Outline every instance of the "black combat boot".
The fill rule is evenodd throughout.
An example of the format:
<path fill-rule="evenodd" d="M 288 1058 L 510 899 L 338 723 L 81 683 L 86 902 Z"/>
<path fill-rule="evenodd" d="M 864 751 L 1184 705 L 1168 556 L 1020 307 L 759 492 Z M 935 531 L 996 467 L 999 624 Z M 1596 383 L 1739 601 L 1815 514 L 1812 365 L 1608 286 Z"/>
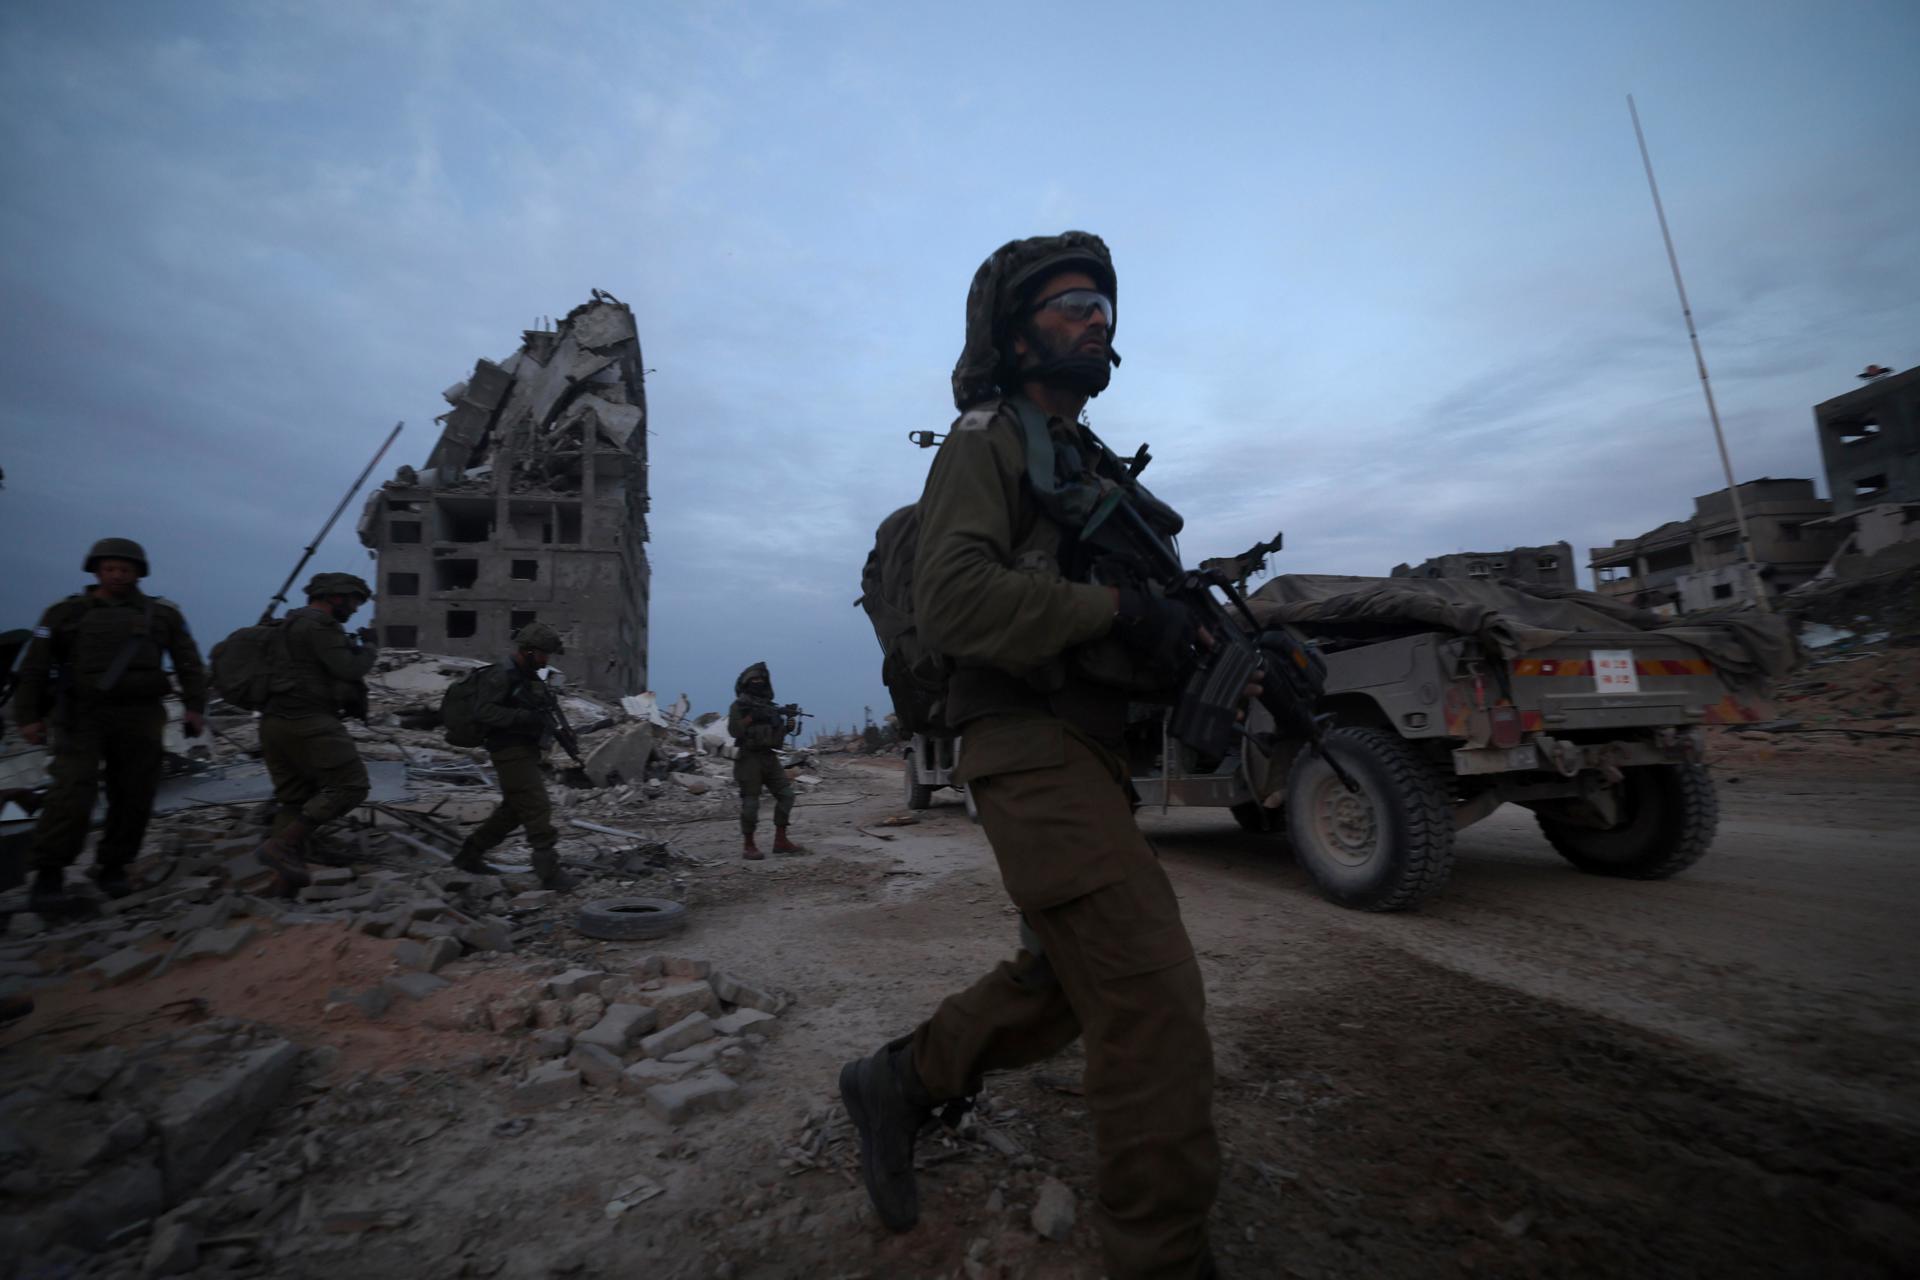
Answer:
<path fill-rule="evenodd" d="M 57 918 L 72 914 L 77 910 L 78 904 L 65 888 L 64 871 L 59 868 L 41 868 L 36 874 L 29 896 L 29 910 L 35 914 L 49 918 Z"/>
<path fill-rule="evenodd" d="M 127 897 L 134 891 L 125 867 L 101 865 L 97 864 L 89 875 L 105 897 L 110 900 Z"/>
<path fill-rule="evenodd" d="M 575 887 L 575 880 L 561 869 L 557 852 L 553 849 L 535 849 L 531 857 L 532 868 L 543 889 L 566 892 Z"/>
<path fill-rule="evenodd" d="M 461 847 L 454 857 L 452 863 L 455 868 L 472 874 L 483 875 L 503 875 L 502 869 L 489 864 L 484 860 L 483 851 L 474 845 L 470 837 Z"/>
<path fill-rule="evenodd" d="M 840 1074 L 840 1091 L 850 1117 L 860 1135 L 861 1171 L 870 1197 L 883 1223 L 893 1231 L 906 1231 L 918 1222 L 919 1206 L 913 1166 L 914 1145 L 919 1129 L 932 1115 L 934 1106 L 913 1065 L 910 1038 L 904 1037 L 887 1044 L 868 1057 L 845 1064 Z"/>
<path fill-rule="evenodd" d="M 270 836 L 254 849 L 254 857 L 265 867 L 276 874 L 272 892 L 289 897 L 312 882 L 304 854 L 306 843 L 315 826 L 303 817 L 296 816 L 278 833 Z"/>

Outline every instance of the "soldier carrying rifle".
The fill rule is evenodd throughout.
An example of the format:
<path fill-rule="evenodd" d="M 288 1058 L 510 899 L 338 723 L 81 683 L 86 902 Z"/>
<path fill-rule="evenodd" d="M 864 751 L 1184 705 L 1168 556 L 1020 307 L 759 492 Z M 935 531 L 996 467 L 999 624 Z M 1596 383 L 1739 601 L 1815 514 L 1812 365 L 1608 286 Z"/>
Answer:
<path fill-rule="evenodd" d="M 573 886 L 560 868 L 551 804 L 539 766 L 548 735 L 563 735 L 562 744 L 571 755 L 577 752 L 550 689 L 538 674 L 547 668 L 550 657 L 565 652 L 561 638 L 550 625 L 535 621 L 521 628 L 512 638 L 514 649 L 508 660 L 480 670 L 474 677 L 479 683 L 472 696 L 472 717 L 481 727 L 503 797 L 490 816 L 465 839 L 453 862 L 457 868 L 478 874 L 498 871 L 484 861 L 484 854 L 504 841 L 516 828 L 523 827 L 532 850 L 532 866 L 543 887 L 562 891 Z"/>
<path fill-rule="evenodd" d="M 807 850 L 789 840 L 788 825 L 796 796 L 779 758 L 777 747 L 796 731 L 803 712 L 794 704 L 779 705 L 774 702 L 769 669 L 765 663 L 755 663 L 742 672 L 736 682 L 736 698 L 729 711 L 728 728 L 736 744 L 734 774 L 741 791 L 740 821 L 743 834 L 743 859 L 756 860 L 764 858 L 755 841 L 762 788 L 775 798 L 775 837 L 773 853 L 800 854 Z"/>

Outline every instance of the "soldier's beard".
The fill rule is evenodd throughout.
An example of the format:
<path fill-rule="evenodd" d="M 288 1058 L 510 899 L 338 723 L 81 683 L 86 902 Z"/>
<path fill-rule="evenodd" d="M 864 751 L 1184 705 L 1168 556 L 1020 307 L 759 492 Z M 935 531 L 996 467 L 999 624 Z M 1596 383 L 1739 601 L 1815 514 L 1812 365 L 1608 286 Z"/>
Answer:
<path fill-rule="evenodd" d="M 1096 396 L 1107 387 L 1113 370 L 1109 351 L 1090 353 L 1076 349 L 1066 350 L 1030 323 L 1025 330 L 1025 335 L 1037 358 L 1035 362 L 1019 371 L 1022 380 L 1033 380 L 1072 394 Z"/>

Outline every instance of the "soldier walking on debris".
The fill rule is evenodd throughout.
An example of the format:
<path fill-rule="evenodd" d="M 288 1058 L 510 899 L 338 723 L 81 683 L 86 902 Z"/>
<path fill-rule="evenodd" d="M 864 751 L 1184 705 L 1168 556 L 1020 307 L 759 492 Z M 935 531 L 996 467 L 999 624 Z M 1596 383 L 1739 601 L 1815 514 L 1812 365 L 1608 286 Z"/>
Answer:
<path fill-rule="evenodd" d="M 48 608 L 34 631 L 20 668 L 14 711 L 23 739 L 35 746 L 51 741 L 53 783 L 34 828 L 31 857 L 37 872 L 29 903 L 34 913 L 61 914 L 79 906 L 64 891 L 64 873 L 85 843 L 98 790 L 104 778 L 108 813 L 91 875 L 108 898 L 119 898 L 132 891 L 126 870 L 138 854 L 150 816 L 163 763 L 164 697 L 170 687 L 161 654 L 169 657 L 182 701 L 185 733 L 196 737 L 203 731 L 207 681 L 201 657 L 178 605 L 142 592 L 136 584 L 150 572 L 146 554 L 138 542 L 109 537 L 94 544 L 83 563 L 96 584 Z"/>
<path fill-rule="evenodd" d="M 517 827 L 524 827 L 532 852 L 532 866 L 544 888 L 564 890 L 572 886 L 560 869 L 551 804 L 539 766 L 552 727 L 551 691 L 538 674 L 547 667 L 550 656 L 565 652 L 559 634 L 549 625 L 533 621 L 512 636 L 514 651 L 507 660 L 477 672 L 471 715 L 481 728 L 502 793 L 502 800 L 487 819 L 465 839 L 453 862 L 456 867 L 474 873 L 498 873 L 482 859 L 484 854 L 504 841 Z"/>
<path fill-rule="evenodd" d="M 1084 1039 L 1085 1091 L 1098 1156 L 1096 1220 L 1110 1277 L 1196 1277 L 1216 1274 L 1205 1227 L 1220 1171 L 1211 1111 L 1213 1067 L 1200 972 L 1169 880 L 1133 818 L 1121 739 L 1129 700 L 1167 700 L 1199 637 L 1190 619 L 1098 533 L 1079 537 L 1093 504 L 1108 485 L 1122 485 L 1163 537 L 1178 532 L 1180 518 L 1145 492 L 1078 419 L 1111 376 L 1116 281 L 1107 248 L 1095 235 L 1071 233 L 1007 243 L 977 270 L 968 299 L 966 344 L 952 379 L 959 417 L 934 460 L 919 506 L 913 614 L 923 643 L 952 662 L 945 719 L 965 733 L 956 776 L 968 786 L 1011 899 L 1024 915 L 1018 955 L 943 1003 L 910 1034 L 843 1068 L 840 1091 L 860 1135 L 863 1178 L 884 1223 L 901 1231 L 918 1221 L 914 1136 L 937 1105 L 978 1093 L 984 1073 L 1032 1064 Z"/>
<path fill-rule="evenodd" d="M 775 705 L 769 670 L 764 663 L 755 663 L 741 673 L 736 682 L 736 698 L 730 708 L 727 727 L 735 742 L 734 776 L 741 793 L 740 821 L 743 834 L 743 858 L 756 861 L 764 857 L 755 842 L 762 788 L 775 798 L 775 854 L 802 854 L 806 850 L 789 839 L 788 826 L 796 795 L 779 758 L 778 748 L 798 725 L 789 709 Z"/>
<path fill-rule="evenodd" d="M 311 837 L 320 826 L 353 810 L 366 799 L 370 789 L 367 769 L 343 720 L 366 717 L 367 707 L 366 677 L 378 656 L 370 628 L 349 636 L 343 625 L 373 595 L 367 583 L 355 575 L 321 572 L 306 585 L 307 606 L 287 612 L 273 661 L 270 689 L 259 723 L 261 750 L 273 784 L 277 808 L 273 834 L 254 850 L 259 862 L 276 873 L 276 889 L 288 895 L 311 882 L 305 854 Z"/>

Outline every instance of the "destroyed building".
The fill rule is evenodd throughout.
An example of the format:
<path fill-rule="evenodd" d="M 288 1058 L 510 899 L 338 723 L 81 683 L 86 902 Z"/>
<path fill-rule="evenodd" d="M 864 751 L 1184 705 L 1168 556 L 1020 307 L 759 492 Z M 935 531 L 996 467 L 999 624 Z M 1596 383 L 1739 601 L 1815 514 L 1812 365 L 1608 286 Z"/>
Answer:
<path fill-rule="evenodd" d="M 512 632 L 536 619 L 556 628 L 567 649 L 554 663 L 575 685 L 613 696 L 645 690 L 648 682 L 648 460 L 643 365 L 632 311 L 610 295 L 596 291 L 555 326 L 526 330 L 519 350 L 501 362 L 480 358 L 469 377 L 443 393 L 452 408 L 438 419 L 443 431 L 423 468 L 405 467 L 369 496 L 359 524 L 359 538 L 378 558 L 375 621 L 382 645 L 491 659 L 505 652 Z"/>
<path fill-rule="evenodd" d="M 1390 572 L 1390 577 L 1508 580 L 1567 588 L 1578 587 L 1571 545 L 1562 541 L 1539 546 L 1516 547 L 1505 551 L 1452 553 L 1431 558 L 1416 566 L 1397 564 Z"/>
<path fill-rule="evenodd" d="M 1813 414 L 1834 513 L 1826 521 L 1843 539 L 1828 568 L 1833 575 L 1848 576 L 1920 562 L 1920 366 L 1890 375 L 1876 366 L 1866 385 L 1815 406 Z"/>

